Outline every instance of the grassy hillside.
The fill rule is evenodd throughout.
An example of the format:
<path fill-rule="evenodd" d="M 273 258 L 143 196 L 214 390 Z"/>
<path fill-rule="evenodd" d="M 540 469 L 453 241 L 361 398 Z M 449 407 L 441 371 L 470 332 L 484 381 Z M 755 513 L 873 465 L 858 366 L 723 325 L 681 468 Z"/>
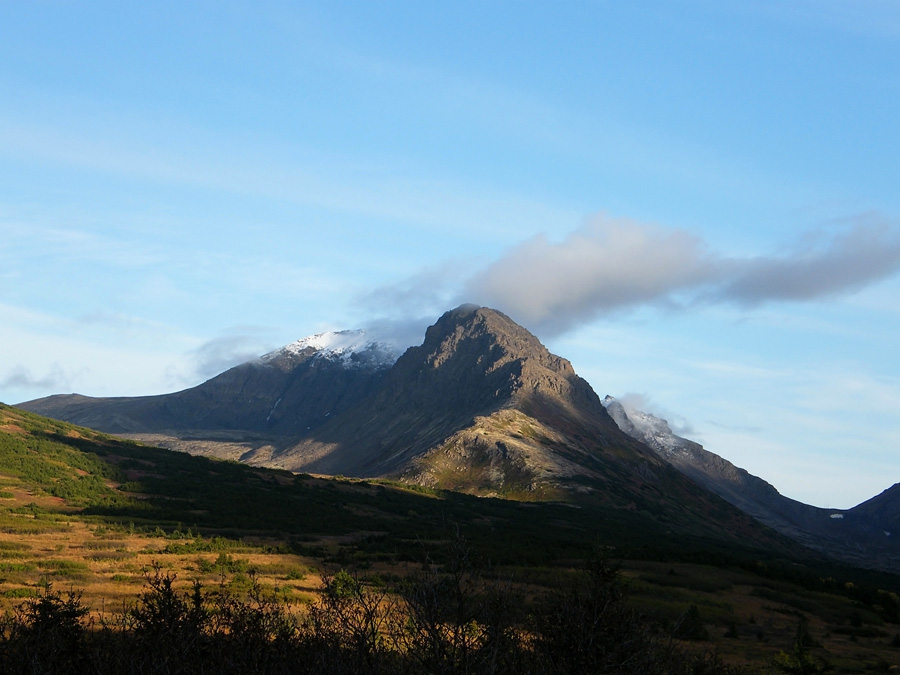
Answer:
<path fill-rule="evenodd" d="M 328 479 L 258 468 L 151 448 L 4 406 L 0 410 L 0 471 L 9 491 L 28 504 L 4 511 L 3 527 L 11 530 L 53 528 L 60 520 L 77 515 L 79 522 L 144 532 L 160 530 L 170 533 L 178 531 L 285 543 L 297 550 L 366 560 L 390 557 L 401 561 L 417 559 L 425 542 L 444 538 L 451 527 L 464 527 L 467 537 L 497 564 L 546 564 L 583 557 L 597 541 L 618 548 L 623 556 L 649 549 L 678 550 L 686 555 L 718 550 L 752 559 L 759 551 L 739 547 L 737 538 L 722 541 L 708 537 L 699 524 L 694 531 L 676 530 L 668 513 L 652 513 L 652 501 L 625 509 L 605 509 L 593 504 L 533 504 L 477 497 L 384 481 L 365 482 L 344 478 Z M 783 543 L 782 554 L 795 549 L 772 536 L 772 548 Z"/>
<path fill-rule="evenodd" d="M 78 589 L 93 612 L 117 612 L 137 597 L 154 565 L 177 575 L 177 587 L 185 588 L 192 581 L 241 593 L 256 585 L 299 612 L 317 598 L 323 575 L 342 569 L 396 584 L 421 568 L 424 559 L 442 563 L 447 540 L 459 533 L 490 569 L 490 576 L 518 589 L 526 611 L 531 600 L 569 583 L 591 551 L 600 545 L 621 563 L 631 605 L 646 615 L 660 636 L 673 635 L 689 649 L 716 651 L 731 663 L 770 666 L 780 652 L 791 653 L 800 628 L 810 636 L 816 658 L 843 673 L 900 664 L 900 627 L 898 620 L 900 580 L 797 556 L 797 550 L 743 547 L 737 540 L 674 529 L 664 513 L 653 513 L 650 506 L 614 510 L 594 504 L 540 504 L 488 499 L 391 483 L 319 478 L 255 468 L 146 447 L 0 405 L 0 604 L 7 609 L 40 595 L 49 582 L 56 589 Z"/>

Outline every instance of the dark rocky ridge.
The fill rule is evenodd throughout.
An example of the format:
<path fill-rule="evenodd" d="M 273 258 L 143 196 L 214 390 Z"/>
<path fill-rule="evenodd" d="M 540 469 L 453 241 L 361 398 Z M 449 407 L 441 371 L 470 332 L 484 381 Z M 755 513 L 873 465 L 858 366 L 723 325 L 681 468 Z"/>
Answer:
<path fill-rule="evenodd" d="M 299 353 L 275 352 L 270 358 L 251 361 L 234 367 L 193 388 L 170 394 L 141 397 L 93 398 L 74 394 L 53 396 L 20 404 L 22 409 L 106 432 L 119 434 L 168 433 L 177 436 L 186 432 L 196 434 L 198 430 L 233 431 L 261 433 L 276 437 L 297 437 L 327 421 L 328 417 L 347 409 L 376 388 L 388 368 L 362 359 L 349 367 L 344 363 L 328 358 L 317 358 L 318 351 L 309 347 Z"/>
<path fill-rule="evenodd" d="M 662 458 L 686 476 L 768 526 L 811 548 L 856 565 L 900 572 L 900 536 L 900 505 L 900 483 L 877 496 L 849 510 L 827 509 L 811 506 L 781 495 L 774 486 L 694 442 L 674 434 L 665 421 L 635 410 L 630 415 L 618 400 L 607 397 L 605 401 L 608 411 L 621 429 L 650 447 Z"/>

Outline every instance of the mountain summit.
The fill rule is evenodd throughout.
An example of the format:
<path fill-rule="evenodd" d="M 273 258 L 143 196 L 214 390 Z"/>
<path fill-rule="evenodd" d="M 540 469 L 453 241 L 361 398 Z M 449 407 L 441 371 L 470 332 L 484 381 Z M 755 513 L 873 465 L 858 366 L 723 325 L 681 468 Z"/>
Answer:
<path fill-rule="evenodd" d="M 568 361 L 552 354 L 529 332 L 496 310 L 467 305 L 447 312 L 427 330 L 422 346 L 409 348 L 386 375 L 378 390 L 342 415 L 321 426 L 295 446 L 271 459 L 286 468 L 365 476 L 401 474 L 425 484 L 449 486 L 460 480 L 474 484 L 497 483 L 498 489 L 512 479 L 510 472 L 522 471 L 518 487 L 533 490 L 532 478 L 543 474 L 570 475 L 574 469 L 569 465 L 571 458 L 585 454 L 579 440 L 566 438 L 569 432 L 596 443 L 611 438 L 628 446 L 639 447 L 616 427 L 588 382 L 577 376 Z M 542 455 L 539 468 L 531 461 Z M 650 456 L 641 445 L 638 454 Z M 549 453 L 550 446 L 565 452 Z"/>

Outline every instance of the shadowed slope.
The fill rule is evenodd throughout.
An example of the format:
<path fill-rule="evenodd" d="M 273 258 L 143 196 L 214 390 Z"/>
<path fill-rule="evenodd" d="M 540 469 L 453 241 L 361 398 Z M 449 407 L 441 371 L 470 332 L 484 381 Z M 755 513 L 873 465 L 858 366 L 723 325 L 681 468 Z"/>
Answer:
<path fill-rule="evenodd" d="M 613 418 L 622 430 L 651 447 L 662 458 L 694 481 L 763 523 L 805 545 L 856 565 L 900 572 L 900 539 L 893 534 L 900 533 L 900 483 L 850 510 L 817 508 L 783 496 L 771 484 L 707 450 L 699 444 L 673 434 L 666 421 L 640 411 L 628 410 L 612 397 L 606 397 L 604 402 Z"/>
<path fill-rule="evenodd" d="M 298 351 L 280 350 L 265 357 L 236 366 L 193 388 L 170 394 L 140 397 L 93 398 L 75 394 L 54 396 L 18 404 L 25 410 L 110 433 L 182 432 L 201 430 L 238 430 L 297 437 L 360 400 L 377 386 L 389 365 L 379 360 L 368 359 L 365 351 L 350 362 L 321 357 L 318 349 L 308 347 Z"/>

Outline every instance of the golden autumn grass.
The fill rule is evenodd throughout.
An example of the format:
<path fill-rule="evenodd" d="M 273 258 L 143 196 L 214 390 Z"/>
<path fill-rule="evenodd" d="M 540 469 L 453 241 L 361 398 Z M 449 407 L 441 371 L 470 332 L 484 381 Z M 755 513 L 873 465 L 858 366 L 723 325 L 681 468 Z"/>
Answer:
<path fill-rule="evenodd" d="M 316 598 L 322 586 L 322 570 L 335 570 L 318 559 L 266 550 L 261 546 L 235 544 L 220 552 L 171 553 L 166 551 L 197 540 L 154 536 L 86 523 L 73 517 L 60 519 L 55 530 L 39 532 L 0 532 L 0 610 L 9 610 L 39 593 L 48 582 L 56 589 L 77 591 L 95 616 L 117 614 L 135 602 L 155 564 L 178 577 L 175 585 L 187 592 L 195 579 L 211 590 L 221 585 L 239 595 L 247 589 L 250 571 L 265 590 L 275 594 L 290 611 L 299 612 Z M 900 663 L 900 650 L 895 646 L 898 627 L 883 623 L 858 604 L 828 593 L 811 593 L 791 584 L 767 582 L 745 571 L 720 569 L 699 564 L 623 561 L 622 574 L 629 589 L 630 603 L 662 626 L 674 624 L 688 607 L 697 605 L 710 639 L 678 641 L 685 649 L 714 650 L 725 662 L 753 669 L 771 662 L 779 651 L 791 651 L 801 615 L 824 658 L 839 672 L 877 671 Z M 547 587 L 544 579 L 527 580 L 527 574 L 518 589 L 527 596 Z M 376 563 L 365 574 L 395 574 L 409 567 Z"/>
<path fill-rule="evenodd" d="M 15 514 L 22 522 L 21 527 L 10 527 L 8 518 L 6 531 L 0 532 L 0 612 L 21 604 L 22 598 L 35 597 L 48 582 L 57 590 L 81 592 L 84 604 L 96 612 L 120 611 L 124 605 L 133 602 L 145 583 L 145 578 L 155 565 L 178 576 L 178 586 L 188 587 L 195 579 L 210 588 L 223 584 L 239 592 L 251 573 L 265 590 L 273 592 L 286 604 L 300 604 L 309 602 L 322 583 L 315 560 L 291 554 L 267 551 L 262 547 L 233 542 L 224 550 L 216 552 L 176 552 L 179 546 L 189 548 L 199 539 L 174 539 L 131 532 L 125 528 L 85 522 L 75 514 L 60 510 L 53 521 L 47 522 L 25 514 Z M 46 507 L 52 498 L 36 498 L 17 489 L 14 498 L 1 500 L 0 507 L 40 504 Z"/>

